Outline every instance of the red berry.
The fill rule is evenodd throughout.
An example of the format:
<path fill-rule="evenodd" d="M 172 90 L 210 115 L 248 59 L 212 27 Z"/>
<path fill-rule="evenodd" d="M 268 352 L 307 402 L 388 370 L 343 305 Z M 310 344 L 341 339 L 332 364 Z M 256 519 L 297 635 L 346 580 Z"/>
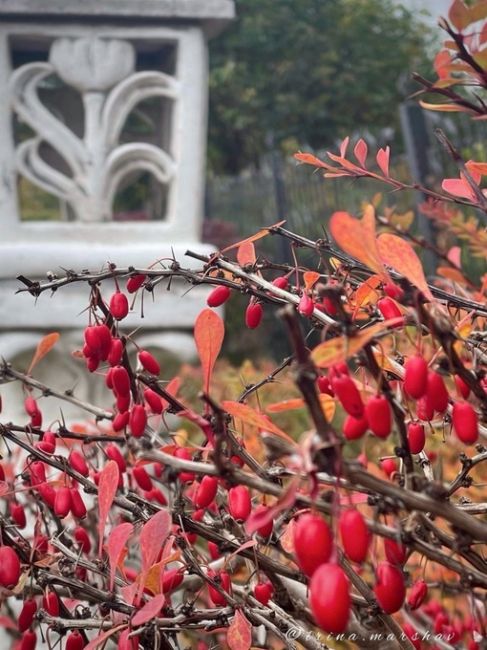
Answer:
<path fill-rule="evenodd" d="M 323 375 L 318 377 L 317 382 L 319 392 L 323 394 L 327 394 L 333 397 L 334 396 L 334 392 L 331 385 L 330 380 L 329 378 Z"/>
<path fill-rule="evenodd" d="M 148 405 L 151 411 L 156 414 L 161 414 L 163 411 L 163 403 L 161 398 L 156 392 L 149 388 L 144 390 L 144 398 Z"/>
<path fill-rule="evenodd" d="M 81 549 L 84 553 L 89 554 L 91 550 L 91 543 L 87 531 L 83 527 L 79 526 L 74 529 L 74 537 L 76 541 L 79 545 Z"/>
<path fill-rule="evenodd" d="M 384 293 L 389 297 L 397 301 L 401 301 L 404 296 L 404 292 L 401 287 L 391 282 L 389 283 L 385 283 L 383 287 Z"/>
<path fill-rule="evenodd" d="M 31 630 L 26 630 L 22 635 L 19 646 L 18 645 L 18 650 L 35 650 L 36 645 L 37 641 L 37 636 L 35 632 Z"/>
<path fill-rule="evenodd" d="M 141 287 L 144 282 L 146 278 L 146 274 L 137 274 L 128 278 L 126 284 L 126 288 L 128 293 L 134 293 Z"/>
<path fill-rule="evenodd" d="M 133 468 L 132 474 L 137 483 L 141 489 L 147 491 L 151 490 L 153 486 L 152 484 L 152 480 L 150 476 L 144 467 L 139 465 Z"/>
<path fill-rule="evenodd" d="M 139 352 L 138 357 L 139 361 L 145 370 L 151 374 L 156 375 L 160 375 L 160 366 L 158 362 L 152 354 L 147 351 L 143 350 Z"/>
<path fill-rule="evenodd" d="M 288 288 L 289 284 L 288 279 L 284 276 L 279 276 L 272 281 L 272 284 L 276 287 L 280 289 L 285 290 Z"/>
<path fill-rule="evenodd" d="M 24 407 L 27 414 L 31 417 L 35 417 L 39 411 L 38 405 L 36 400 L 31 396 L 29 396 L 25 399 L 24 403 Z"/>
<path fill-rule="evenodd" d="M 107 360 L 110 366 L 115 366 L 119 365 L 123 355 L 123 350 L 124 348 L 122 340 L 118 338 L 113 338 L 111 342 L 110 350 L 108 355 Z"/>
<path fill-rule="evenodd" d="M 310 317 L 313 313 L 315 306 L 313 299 L 305 292 L 301 296 L 298 306 L 298 311 L 302 316 Z"/>
<path fill-rule="evenodd" d="M 218 559 L 220 557 L 220 553 L 219 548 L 217 544 L 211 541 L 208 541 L 208 549 L 211 559 L 214 560 Z"/>
<path fill-rule="evenodd" d="M 110 311 L 112 315 L 116 320 L 120 320 L 124 319 L 127 315 L 129 310 L 129 305 L 127 297 L 121 291 L 116 291 L 112 296 L 110 300 L 109 307 Z"/>
<path fill-rule="evenodd" d="M 254 596 L 259 602 L 266 607 L 269 601 L 272 596 L 274 590 L 272 584 L 269 582 L 259 582 L 254 588 Z"/>
<path fill-rule="evenodd" d="M 146 499 L 157 502 L 163 506 L 167 505 L 167 500 L 161 490 L 157 488 L 152 488 L 150 491 L 146 491 L 144 495 Z"/>
<path fill-rule="evenodd" d="M 71 509 L 71 494 L 69 488 L 65 487 L 59 487 L 56 492 L 54 504 L 54 511 L 56 515 L 60 518 L 66 517 L 69 513 Z"/>
<path fill-rule="evenodd" d="M 224 304 L 229 298 L 231 294 L 230 288 L 224 285 L 221 285 L 214 288 L 210 293 L 207 298 L 207 305 L 210 307 L 215 308 L 220 306 Z"/>
<path fill-rule="evenodd" d="M 78 519 L 82 519 L 86 516 L 87 512 L 86 507 L 78 489 L 72 487 L 70 491 L 71 501 L 71 511 L 74 517 Z"/>
<path fill-rule="evenodd" d="M 250 302 L 246 310 L 245 316 L 245 320 L 246 326 L 250 329 L 256 329 L 260 325 L 263 315 L 263 308 L 261 303 L 255 302 Z"/>
<path fill-rule="evenodd" d="M 231 582 L 229 574 L 224 571 L 216 573 L 208 573 L 209 577 L 213 579 L 215 582 L 219 582 L 223 590 L 231 595 Z M 219 592 L 219 591 L 209 584 L 208 586 L 208 590 L 210 598 L 215 606 L 221 606 L 223 607 L 227 605 L 227 601 L 226 597 Z"/>
<path fill-rule="evenodd" d="M 427 392 L 428 374 L 428 366 L 426 361 L 421 355 L 415 355 L 406 362 L 405 367 L 404 387 L 408 395 L 414 399 L 418 399 L 424 396 Z"/>
<path fill-rule="evenodd" d="M 391 458 L 387 458 L 380 461 L 380 465 L 383 470 L 387 475 L 389 477 L 391 477 L 396 471 L 397 473 L 397 465 L 395 460 Z"/>
<path fill-rule="evenodd" d="M 460 375 L 455 375 L 454 379 L 455 383 L 456 386 L 459 393 L 463 399 L 468 399 L 468 398 L 470 394 L 470 388 L 468 384 L 464 381 Z"/>
<path fill-rule="evenodd" d="M 349 582 L 342 568 L 335 564 L 323 564 L 316 569 L 311 579 L 309 590 L 309 600 L 312 612 L 317 624 L 325 631 L 332 634 L 340 634 L 346 631 L 351 609 L 350 587 Z"/>
<path fill-rule="evenodd" d="M 146 412 L 143 405 L 136 404 L 132 409 L 130 413 L 129 421 L 129 425 L 132 435 L 137 438 L 141 437 L 144 433 L 147 420 Z"/>
<path fill-rule="evenodd" d="M 37 609 L 37 604 L 34 598 L 29 598 L 24 601 L 23 606 L 18 618 L 18 628 L 20 632 L 24 632 L 31 626 L 35 616 Z"/>
<path fill-rule="evenodd" d="M 46 594 L 43 598 L 42 605 L 45 610 L 52 616 L 59 616 L 60 609 L 60 605 L 59 600 L 56 593 L 51 591 Z"/>
<path fill-rule="evenodd" d="M 402 606 L 405 596 L 405 592 L 404 577 L 402 571 L 398 568 L 386 562 L 383 562 L 378 565 L 376 572 L 376 577 L 377 581 L 374 590 L 378 602 L 385 613 L 390 614 L 397 612 Z"/>
<path fill-rule="evenodd" d="M 364 414 L 364 406 L 359 391 L 352 378 L 347 375 L 341 375 L 331 380 L 332 387 L 337 397 L 348 414 L 356 418 L 361 418 Z"/>
<path fill-rule="evenodd" d="M 33 461 L 29 466 L 30 477 L 30 481 L 31 485 L 35 486 L 46 481 L 46 475 L 45 466 L 42 461 Z M 6 479 L 4 476 L 2 480 Z"/>
<path fill-rule="evenodd" d="M 398 322 L 395 327 L 399 326 L 404 323 L 404 319 L 402 315 L 401 311 L 395 301 L 389 297 L 384 297 L 377 302 L 377 306 L 382 315 L 385 320 L 393 319 L 397 319 L 401 318 L 401 322 Z"/>
<path fill-rule="evenodd" d="M 385 554 L 387 559 L 390 564 L 402 566 L 405 562 L 407 557 L 407 549 L 401 544 L 392 539 L 388 538 L 384 538 L 384 542 L 383 540 Z"/>
<path fill-rule="evenodd" d="M 347 509 L 340 515 L 339 524 L 340 534 L 344 551 L 350 560 L 361 564 L 365 559 L 367 555 L 370 538 L 370 534 L 364 519 L 360 512 L 355 509 Z"/>
<path fill-rule="evenodd" d="M 105 449 L 105 452 L 109 460 L 113 460 L 117 463 L 120 473 L 124 473 L 126 470 L 126 462 L 123 455 L 118 447 L 115 443 L 109 443 Z"/>
<path fill-rule="evenodd" d="M 431 421 L 434 416 L 434 409 L 430 399 L 428 395 L 426 395 L 418 399 L 416 407 L 416 412 L 418 419 L 425 421 Z"/>
<path fill-rule="evenodd" d="M 89 475 L 89 468 L 84 456 L 79 452 L 75 450 L 72 450 L 69 455 L 68 460 L 69 464 L 73 470 L 86 477 Z"/>
<path fill-rule="evenodd" d="M 468 445 L 476 444 L 479 436 L 478 419 L 477 414 L 473 407 L 467 402 L 454 402 L 452 413 L 452 421 L 455 432 L 460 441 Z"/>
<path fill-rule="evenodd" d="M 305 574 L 310 577 L 320 565 L 326 563 L 330 558 L 333 546 L 333 540 L 331 532 L 326 522 L 320 516 L 308 513 L 298 517 L 294 530 L 294 549 L 298 565 Z"/>
<path fill-rule="evenodd" d="M 262 537 L 266 539 L 270 537 L 273 531 L 273 521 L 271 518 L 268 522 L 262 525 L 257 529 L 257 533 Z M 259 504 L 256 508 L 254 512 L 255 515 L 262 515 L 266 514 L 270 510 L 269 507 L 263 504 Z"/>
<path fill-rule="evenodd" d="M 419 580 L 413 584 L 410 590 L 408 595 L 407 602 L 409 606 L 412 610 L 418 609 L 422 604 L 427 596 L 428 588 L 426 583 L 422 580 Z"/>
<path fill-rule="evenodd" d="M 228 510 L 232 517 L 238 521 L 246 521 L 250 515 L 251 509 L 251 499 L 250 492 L 247 486 L 240 485 L 230 489 L 228 492 Z"/>
<path fill-rule="evenodd" d="M 423 450 L 425 443 L 425 435 L 424 426 L 418 422 L 410 422 L 407 427 L 407 434 L 409 447 L 411 454 L 419 454 Z"/>
<path fill-rule="evenodd" d="M 188 449 L 184 447 L 178 447 L 174 452 L 174 456 L 181 459 L 186 460 L 192 460 L 192 455 Z M 195 476 L 193 472 L 181 471 L 179 474 L 179 480 L 183 483 L 189 483 L 194 481 Z"/>
<path fill-rule="evenodd" d="M 366 416 L 369 424 L 369 427 L 376 436 L 382 438 L 388 437 L 391 431 L 391 409 L 388 400 L 383 396 L 375 396 L 370 398 L 365 407 Z"/>
<path fill-rule="evenodd" d="M 57 439 L 55 434 L 50 431 L 45 431 L 42 437 L 41 442 L 37 443 L 37 447 L 43 451 L 48 454 L 52 454 L 55 452 L 56 448 Z"/>
<path fill-rule="evenodd" d="M 11 589 L 16 586 L 20 578 L 21 568 L 20 561 L 16 552 L 11 546 L 0 546 L 0 585 L 8 589 Z"/>
<path fill-rule="evenodd" d="M 194 498 L 194 503 L 197 508 L 205 508 L 209 506 L 215 498 L 218 487 L 218 478 L 213 476 L 204 476 L 196 491 Z"/>
<path fill-rule="evenodd" d="M 54 509 L 55 500 L 56 496 L 56 492 L 53 486 L 46 483 L 37 485 L 37 490 L 41 498 L 44 502 L 49 508 Z"/>
<path fill-rule="evenodd" d="M 130 378 L 128 373 L 125 367 L 121 366 L 115 366 L 111 372 L 111 382 L 113 386 L 114 393 L 118 396 L 125 396 L 130 394 Z"/>
<path fill-rule="evenodd" d="M 355 440 L 360 438 L 364 435 L 368 428 L 368 420 L 366 414 L 360 418 L 356 418 L 350 415 L 348 415 L 344 421 L 343 430 L 344 435 L 347 440 Z"/>
<path fill-rule="evenodd" d="M 449 395 L 442 377 L 436 372 L 432 371 L 428 372 L 427 385 L 427 396 L 434 410 L 440 413 L 444 413 L 448 407 Z"/>
<path fill-rule="evenodd" d="M 99 358 L 103 361 L 106 361 L 109 355 L 111 348 L 112 341 L 112 337 L 111 332 L 109 328 L 106 324 L 96 326 L 96 332 L 98 339 L 98 350 L 97 350 Z"/>
<path fill-rule="evenodd" d="M 163 575 L 162 586 L 162 591 L 166 594 L 171 592 L 175 590 L 182 582 L 184 577 L 184 573 L 179 569 L 170 569 L 165 571 Z"/>
<path fill-rule="evenodd" d="M 78 630 L 74 630 L 68 635 L 66 639 L 65 650 L 82 650 L 86 645 L 83 637 Z"/>
<path fill-rule="evenodd" d="M 24 507 L 20 504 L 13 502 L 11 502 L 9 507 L 10 515 L 14 522 L 17 527 L 21 529 L 25 528 L 27 523 L 26 518 L 25 511 Z"/>
<path fill-rule="evenodd" d="M 121 413 L 119 413 L 115 416 L 112 422 L 112 427 L 115 432 L 118 432 L 124 429 L 128 425 L 129 421 L 130 415 L 129 411 L 125 411 Z"/>

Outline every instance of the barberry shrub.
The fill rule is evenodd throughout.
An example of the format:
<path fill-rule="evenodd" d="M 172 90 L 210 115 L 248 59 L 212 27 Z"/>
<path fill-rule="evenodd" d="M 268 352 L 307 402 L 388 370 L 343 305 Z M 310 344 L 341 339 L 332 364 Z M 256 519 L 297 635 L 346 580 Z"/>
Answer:
<path fill-rule="evenodd" d="M 457 252 L 437 250 L 441 265 L 434 277 L 426 279 L 420 260 L 422 240 L 402 229 L 390 209 L 381 215 L 379 205 L 366 205 L 360 219 L 339 211 L 329 221 L 330 238 L 315 242 L 275 224 L 208 258 L 191 252 L 201 267 L 187 271 L 181 263 L 143 269 L 110 267 L 99 273 L 74 272 L 42 282 L 24 279 L 24 290 L 41 300 L 52 290 L 60 301 L 64 285 L 86 282 L 88 311 L 83 347 L 75 355 L 95 382 L 104 382 L 112 397 L 104 406 L 81 402 L 75 394 L 56 391 L 35 379 L 36 364 L 57 343 L 57 333 L 44 337 L 27 372 L 3 364 L 3 381 L 20 381 L 25 393 L 25 422 L 0 424 L 5 452 L 0 464 L 0 493 L 4 506 L 0 521 L 0 588 L 2 623 L 15 648 L 32 649 L 42 640 L 67 650 L 115 647 L 123 649 L 227 647 L 231 649 L 302 647 L 315 650 L 345 643 L 349 647 L 480 648 L 484 637 L 487 572 L 483 546 L 487 541 L 485 496 L 487 415 L 485 276 L 479 285 L 462 270 Z M 208 305 L 195 321 L 194 338 L 200 361 L 197 398 L 194 390 L 195 374 L 187 370 L 175 377 L 124 328 L 124 320 L 154 285 L 174 280 L 209 285 Z M 438 110 L 463 110 L 487 118 L 487 108 L 471 85 L 487 88 L 485 2 L 466 4 L 456 0 L 444 25 L 450 38 L 435 62 L 439 81 L 424 82 L 428 91 L 449 98 Z M 224 323 L 216 308 L 233 309 L 232 296 L 239 292 L 249 297 L 241 325 L 259 333 L 265 310 L 280 320 L 291 354 L 271 370 L 241 369 L 245 386 L 222 380 L 215 368 L 224 337 Z M 444 180 L 442 190 L 424 188 L 434 212 L 476 209 L 478 221 L 487 214 L 486 198 L 479 184 L 487 166 L 455 155 L 460 178 Z M 327 163 L 305 153 L 296 157 L 332 176 L 371 177 L 400 189 L 405 186 L 389 174 L 389 150 L 380 150 L 376 157 L 379 171 L 369 169 L 366 142 L 359 140 L 349 160 L 346 141 Z M 46 399 L 73 402 L 86 412 L 85 423 L 45 422 L 43 410 Z M 268 261 L 258 253 L 258 240 L 271 234 L 289 242 L 296 264 Z"/>

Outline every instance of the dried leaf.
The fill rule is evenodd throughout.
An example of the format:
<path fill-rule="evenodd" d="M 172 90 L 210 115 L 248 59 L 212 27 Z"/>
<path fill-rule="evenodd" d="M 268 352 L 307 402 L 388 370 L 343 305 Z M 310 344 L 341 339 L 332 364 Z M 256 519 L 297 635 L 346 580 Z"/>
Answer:
<path fill-rule="evenodd" d="M 132 625 L 135 626 L 143 625 L 145 623 L 158 616 L 163 605 L 165 601 L 165 596 L 162 594 L 158 594 L 149 600 L 133 617 L 131 621 Z"/>
<path fill-rule="evenodd" d="M 99 547 L 98 552 L 100 558 L 102 554 L 104 533 L 110 509 L 112 505 L 118 487 L 119 479 L 119 468 L 115 461 L 111 460 L 107 462 L 100 474 L 98 489 L 98 510 L 99 508 L 98 521 Z"/>
<path fill-rule="evenodd" d="M 54 332 L 44 336 L 39 343 L 28 370 L 26 374 L 31 374 L 32 371 L 35 365 L 50 351 L 60 338 L 60 334 L 58 332 Z"/>
<path fill-rule="evenodd" d="M 269 417 L 262 413 L 258 412 L 249 405 L 233 401 L 223 401 L 222 404 L 223 409 L 233 417 L 237 418 L 250 425 L 274 434 L 282 438 L 294 446 L 296 445 L 295 441 L 286 433 L 271 421 Z"/>
<path fill-rule="evenodd" d="M 335 240 L 342 250 L 361 262 L 383 278 L 388 278 L 379 254 L 376 242 L 375 229 L 375 219 L 373 205 L 366 211 L 362 220 L 356 219 L 346 212 L 335 212 L 330 219 L 330 231 Z"/>
<path fill-rule="evenodd" d="M 211 309 L 204 309 L 197 318 L 194 329 L 194 337 L 203 372 L 204 382 L 204 390 L 208 394 L 212 372 L 217 358 L 221 348 L 224 336 L 224 325 L 223 321 L 217 313 Z"/>
<path fill-rule="evenodd" d="M 237 260 L 239 264 L 243 267 L 247 265 L 254 265 L 256 261 L 256 257 L 255 248 L 253 243 L 249 241 L 244 241 L 239 247 L 237 253 Z"/>
<path fill-rule="evenodd" d="M 423 269 L 422 264 L 416 253 L 410 243 L 394 234 L 384 233 L 379 236 L 377 243 L 382 260 L 388 265 L 407 279 L 415 286 L 431 301 L 434 299 L 426 281 Z"/>
<path fill-rule="evenodd" d="M 243 244 L 249 242 L 254 242 L 268 235 L 270 230 L 274 228 L 282 226 L 286 222 L 283 220 L 278 222 L 260 230 L 253 235 L 243 240 L 229 246 L 221 250 L 222 253 L 238 248 Z"/>
<path fill-rule="evenodd" d="M 129 538 L 133 532 L 133 524 L 126 522 L 117 526 L 110 532 L 106 546 L 110 567 L 110 590 L 113 589 L 115 575 L 119 560 Z"/>
<path fill-rule="evenodd" d="M 356 335 L 352 337 L 341 336 L 325 341 L 314 348 L 311 354 L 311 358 L 316 365 L 321 368 L 327 368 L 337 363 L 342 362 L 354 355 L 381 332 L 387 331 L 387 328 L 403 322 L 403 318 L 399 317 L 377 323 L 361 331 Z"/>
<path fill-rule="evenodd" d="M 230 650 L 248 650 L 251 648 L 252 636 L 252 626 L 240 609 L 235 609 L 235 615 L 227 631 L 227 644 Z"/>

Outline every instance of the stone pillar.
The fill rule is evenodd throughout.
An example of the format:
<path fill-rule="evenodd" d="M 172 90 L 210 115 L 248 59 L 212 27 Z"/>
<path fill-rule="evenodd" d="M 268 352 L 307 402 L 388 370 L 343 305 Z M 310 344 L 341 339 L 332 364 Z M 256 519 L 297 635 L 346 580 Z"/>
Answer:
<path fill-rule="evenodd" d="M 145 267 L 175 255 L 182 264 L 192 266 L 183 253 L 189 248 L 209 253 L 211 248 L 200 243 L 203 208 L 208 82 L 207 43 L 235 14 L 232 0 L 4 0 L 0 4 L 0 93 L 4 100 L 0 104 L 0 257 L 0 356 L 11 359 L 28 357 L 45 331 L 61 331 L 61 348 L 70 349 L 80 344 L 88 298 L 87 287 L 72 285 L 53 297 L 43 293 L 36 302 L 27 294 L 15 295 L 19 273 L 31 278 L 45 278 L 46 271 L 100 269 L 109 262 Z M 187 287 L 176 283 L 170 293 L 158 288 L 155 301 L 144 301 L 144 337 L 152 346 L 170 349 L 184 357 L 192 354 L 191 330 L 195 317 L 203 305 L 206 291 L 196 287 L 183 297 Z M 123 189 L 130 198 L 130 187 L 147 178 L 150 192 L 137 210 L 120 207 L 117 195 Z M 28 210 L 30 194 L 40 198 L 50 209 Z M 67 363 L 64 384 L 74 382 L 76 368 Z M 129 331 L 138 320 L 136 313 L 125 321 Z"/>

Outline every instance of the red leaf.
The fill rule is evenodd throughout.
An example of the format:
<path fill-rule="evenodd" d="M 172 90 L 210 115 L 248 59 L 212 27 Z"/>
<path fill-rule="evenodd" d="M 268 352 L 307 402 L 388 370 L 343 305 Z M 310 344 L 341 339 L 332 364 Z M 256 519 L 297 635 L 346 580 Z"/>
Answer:
<path fill-rule="evenodd" d="M 230 650 L 250 650 L 252 639 L 252 626 L 243 613 L 238 608 L 227 632 L 227 644 Z"/>
<path fill-rule="evenodd" d="M 248 265 L 254 265 L 256 261 L 256 257 L 254 244 L 249 241 L 244 241 L 239 247 L 237 253 L 237 261 L 242 267 Z"/>
<path fill-rule="evenodd" d="M 95 650 L 101 646 L 104 642 L 112 636 L 127 626 L 121 625 L 116 627 L 112 628 L 107 631 L 103 632 L 94 639 L 91 640 L 84 648 L 84 650 Z"/>
<path fill-rule="evenodd" d="M 60 338 L 60 334 L 56 332 L 45 335 L 41 340 L 38 345 L 28 370 L 26 374 L 31 374 L 32 371 L 35 365 L 50 351 Z"/>
<path fill-rule="evenodd" d="M 98 555 L 101 557 L 102 552 L 104 532 L 109 513 L 111 507 L 118 487 L 119 479 L 119 468 L 115 461 L 111 460 L 107 462 L 100 474 L 98 489 L 98 499 L 99 519 L 98 523 L 99 545 Z"/>
<path fill-rule="evenodd" d="M 416 253 L 409 242 L 395 235 L 387 233 L 382 233 L 378 239 L 378 246 L 381 257 L 384 262 L 406 278 L 415 286 L 420 289 L 429 300 L 434 300 L 425 278 L 422 264 Z"/>
<path fill-rule="evenodd" d="M 117 526 L 110 532 L 106 546 L 110 565 L 110 590 L 112 590 L 117 566 L 122 552 L 126 544 L 128 539 L 133 534 L 133 524 L 126 522 Z"/>
<path fill-rule="evenodd" d="M 366 159 L 368 151 L 368 148 L 366 143 L 363 139 L 359 139 L 355 146 L 354 150 L 354 154 L 359 163 L 364 167 L 366 166 Z"/>
<path fill-rule="evenodd" d="M 150 568 L 156 561 L 160 551 L 171 529 L 171 516 L 167 510 L 160 510 L 145 523 L 141 531 L 139 541 L 141 557 L 141 577 L 139 585 L 139 596 L 143 588 L 145 580 Z"/>
<path fill-rule="evenodd" d="M 176 376 L 164 387 L 165 391 L 171 395 L 171 396 L 176 397 L 181 384 L 181 377 Z M 169 406 L 169 402 L 162 397 L 161 399 L 164 411 Z"/>
<path fill-rule="evenodd" d="M 195 323 L 194 334 L 195 341 L 203 372 L 204 382 L 204 390 L 208 394 L 212 371 L 217 357 L 220 351 L 224 336 L 224 325 L 223 321 L 213 309 L 204 309 L 199 315 Z"/>
<path fill-rule="evenodd" d="M 302 163 L 311 165 L 327 169 L 329 169 L 332 167 L 330 165 L 322 161 L 312 154 L 308 153 L 302 153 L 300 152 L 293 155 L 295 159 Z"/>
<path fill-rule="evenodd" d="M 165 601 L 165 596 L 162 594 L 160 594 L 155 596 L 144 605 L 134 616 L 131 621 L 133 626 L 137 626 L 141 625 L 158 616 L 163 605 Z"/>
<path fill-rule="evenodd" d="M 444 179 L 442 182 L 442 189 L 449 194 L 461 198 L 474 199 L 475 195 L 470 185 L 466 179 L 463 177 L 459 179 L 451 178 L 453 179 Z"/>
<path fill-rule="evenodd" d="M 287 510 L 293 507 L 296 499 L 296 495 L 299 484 L 299 479 L 295 477 L 289 484 L 284 493 L 275 504 L 263 512 L 255 511 L 249 517 L 245 524 L 245 529 L 248 535 L 252 535 L 257 530 L 275 519 L 282 511 Z"/>
<path fill-rule="evenodd" d="M 339 148 L 341 157 L 343 158 L 345 157 L 349 142 L 350 138 L 347 136 L 341 143 Z"/>
<path fill-rule="evenodd" d="M 388 145 L 385 149 L 381 148 L 378 152 L 376 158 L 377 163 L 385 177 L 389 177 L 389 168 L 390 148 Z"/>
<path fill-rule="evenodd" d="M 250 425 L 272 433 L 284 439 L 294 446 L 296 443 L 288 434 L 283 431 L 272 422 L 269 417 L 262 413 L 258 412 L 250 406 L 242 403 L 231 401 L 223 401 L 222 405 L 225 411 L 233 417 L 237 418 Z"/>

